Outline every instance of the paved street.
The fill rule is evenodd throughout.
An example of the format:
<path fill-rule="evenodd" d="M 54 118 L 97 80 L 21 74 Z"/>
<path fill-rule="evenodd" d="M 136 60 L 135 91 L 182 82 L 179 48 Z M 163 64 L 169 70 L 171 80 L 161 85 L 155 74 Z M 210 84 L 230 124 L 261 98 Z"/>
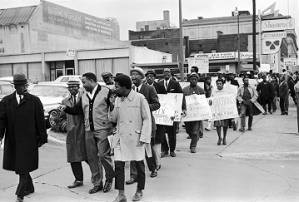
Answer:
<path fill-rule="evenodd" d="M 296 133 L 297 128 L 295 107 L 291 107 L 289 116 L 281 116 L 279 111 L 272 115 L 261 115 L 254 117 L 253 131 L 243 133 L 228 130 L 228 146 L 216 146 L 217 136 L 215 130 L 204 133 L 204 137 L 200 139 L 198 153 L 194 154 L 189 153 L 188 149 L 189 141 L 182 126 L 178 135 L 177 158 L 167 157 L 162 160 L 162 166 L 157 178 L 150 178 L 148 172 L 143 202 L 168 201 L 275 201 L 299 201 L 299 137 Z M 66 162 L 66 155 L 65 146 L 63 142 L 64 136 L 60 134 L 51 134 L 49 143 L 40 150 L 40 169 L 33 173 L 36 192 L 28 197 L 24 197 L 26 202 L 53 201 L 59 202 L 70 201 L 112 201 L 117 194 L 116 190 L 106 193 L 101 192 L 91 195 L 87 193 L 91 187 L 89 167 L 84 163 L 85 178 L 84 186 L 76 189 L 70 190 L 66 188 L 73 180 L 70 166 Z M 14 201 L 16 185 L 18 180 L 16 174 L 0 169 L 0 201 Z M 136 190 L 136 184 L 126 186 L 126 193 L 129 200 Z M 2 165 L 2 151 L 0 151 L 0 162 Z"/>

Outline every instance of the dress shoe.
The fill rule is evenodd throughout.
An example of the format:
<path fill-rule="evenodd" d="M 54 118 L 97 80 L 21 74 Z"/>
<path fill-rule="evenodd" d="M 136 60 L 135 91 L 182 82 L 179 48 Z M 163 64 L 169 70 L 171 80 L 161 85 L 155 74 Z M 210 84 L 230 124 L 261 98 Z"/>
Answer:
<path fill-rule="evenodd" d="M 267 112 L 264 112 L 263 115 L 267 115 Z"/>
<path fill-rule="evenodd" d="M 223 139 L 219 138 L 217 144 L 217 145 L 221 145 L 222 140 Z"/>
<path fill-rule="evenodd" d="M 252 128 L 250 127 L 249 126 L 248 131 L 252 131 Z"/>
<path fill-rule="evenodd" d="M 241 132 L 245 132 L 245 129 L 244 128 L 240 128 L 239 131 Z"/>
<path fill-rule="evenodd" d="M 233 131 L 236 131 L 237 129 L 237 125 L 234 121 L 233 123 Z"/>
<path fill-rule="evenodd" d="M 103 185 L 101 184 L 102 185 L 97 185 L 93 187 L 93 188 L 89 190 L 89 194 L 93 194 L 102 190 L 103 189 Z"/>
<path fill-rule="evenodd" d="M 170 152 L 170 156 L 172 157 L 176 157 L 176 153 L 173 151 L 174 152 Z"/>
<path fill-rule="evenodd" d="M 150 177 L 152 178 L 157 177 L 157 171 L 155 170 L 151 172 Z"/>
<path fill-rule="evenodd" d="M 110 191 L 112 187 L 112 180 L 106 180 L 104 185 L 103 192 L 105 193 Z"/>
<path fill-rule="evenodd" d="M 225 140 L 224 138 L 222 144 L 224 145 L 228 144 L 226 142 L 226 138 Z"/>
<path fill-rule="evenodd" d="M 157 171 L 161 169 L 161 165 L 162 164 L 158 165 L 156 169 Z"/>
<path fill-rule="evenodd" d="M 130 178 L 130 180 L 127 180 L 126 183 L 128 185 L 132 184 L 136 182 L 137 182 L 137 180 L 133 178 Z"/>
<path fill-rule="evenodd" d="M 140 201 L 142 199 L 143 195 L 142 191 L 137 191 L 134 195 L 132 199 L 132 201 Z"/>
<path fill-rule="evenodd" d="M 119 195 L 112 201 L 115 202 L 127 202 L 127 199 L 125 195 Z"/>
<path fill-rule="evenodd" d="M 196 153 L 196 148 L 194 147 L 190 149 L 191 154 L 192 153 Z"/>
<path fill-rule="evenodd" d="M 78 187 L 83 186 L 83 182 L 81 181 L 75 180 L 72 185 L 66 186 L 70 189 Z"/>
<path fill-rule="evenodd" d="M 17 197 L 16 202 L 23 202 L 24 201 L 24 197 L 18 196 Z"/>
<path fill-rule="evenodd" d="M 168 156 L 168 152 L 161 152 L 161 158 L 163 158 L 167 156 Z"/>
<path fill-rule="evenodd" d="M 208 131 L 212 130 L 210 129 L 212 128 L 207 128 L 206 126 L 205 130 Z"/>

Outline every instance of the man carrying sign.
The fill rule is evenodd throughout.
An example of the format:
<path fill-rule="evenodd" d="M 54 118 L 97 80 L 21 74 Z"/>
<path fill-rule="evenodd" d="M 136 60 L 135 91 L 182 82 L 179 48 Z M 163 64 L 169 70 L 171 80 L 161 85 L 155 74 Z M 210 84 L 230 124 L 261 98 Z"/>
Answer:
<path fill-rule="evenodd" d="M 197 142 L 198 142 L 199 137 L 203 135 L 203 125 L 202 121 L 193 121 L 189 122 L 185 122 L 186 130 L 191 139 L 190 148 L 190 152 L 192 153 L 196 153 Z M 197 84 L 199 77 L 194 71 L 189 77 L 190 85 L 185 87 L 183 90 L 184 97 L 185 96 L 189 96 L 193 94 L 201 95 L 199 94 L 205 94 L 204 90 L 200 87 Z M 183 102 L 185 102 L 185 99 L 183 99 Z M 183 106 L 185 106 L 184 103 Z"/>

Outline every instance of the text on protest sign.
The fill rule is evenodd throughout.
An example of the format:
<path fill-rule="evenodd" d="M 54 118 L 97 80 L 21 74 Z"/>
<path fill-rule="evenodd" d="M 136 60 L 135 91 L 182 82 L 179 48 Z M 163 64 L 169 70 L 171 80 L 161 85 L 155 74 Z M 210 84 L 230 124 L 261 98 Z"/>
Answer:
<path fill-rule="evenodd" d="M 239 117 L 236 104 L 236 97 L 232 94 L 224 94 L 226 95 L 222 95 L 216 96 L 211 98 L 212 102 L 211 110 L 212 112 L 212 118 L 215 122 L 215 120 L 220 120 L 234 118 Z"/>
<path fill-rule="evenodd" d="M 210 106 L 209 106 L 207 98 L 206 99 L 205 95 L 201 95 L 193 94 L 194 95 L 187 96 L 185 97 L 186 103 L 186 116 L 182 118 L 182 121 L 186 122 L 193 121 L 197 121 L 211 119 L 212 115 Z"/>
<path fill-rule="evenodd" d="M 153 112 L 156 124 L 163 125 L 169 125 L 169 126 L 173 125 L 174 120 L 179 122 L 181 119 L 181 115 L 182 111 L 181 107 L 182 107 L 183 94 L 179 93 L 170 93 L 168 94 L 158 94 L 160 105 L 161 105 L 159 109 Z"/>

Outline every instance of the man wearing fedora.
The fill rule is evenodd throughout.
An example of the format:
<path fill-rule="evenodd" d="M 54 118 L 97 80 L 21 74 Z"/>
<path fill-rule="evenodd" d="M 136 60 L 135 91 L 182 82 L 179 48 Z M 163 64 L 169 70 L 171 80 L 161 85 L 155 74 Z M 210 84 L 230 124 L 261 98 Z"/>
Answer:
<path fill-rule="evenodd" d="M 81 162 L 87 160 L 85 142 L 85 137 L 84 118 L 83 114 L 74 115 L 66 114 L 67 120 L 67 134 L 66 141 L 67 157 L 67 161 L 71 164 L 71 168 L 75 178 L 74 184 L 69 185 L 68 188 L 72 189 L 83 185 L 83 171 Z M 63 100 L 62 104 L 69 107 L 74 107 L 80 100 L 82 95 L 79 91 L 80 85 L 80 80 L 69 80 L 67 83 L 70 95 Z"/>
<path fill-rule="evenodd" d="M 23 201 L 24 197 L 34 192 L 34 187 L 30 173 L 38 168 L 38 148 L 47 142 L 47 136 L 45 123 L 43 106 L 39 98 L 27 92 L 27 80 L 24 74 L 15 74 L 13 77 L 13 83 L 16 90 L 15 92 L 3 98 L 0 104 L 0 142 L 5 138 L 4 143 L 3 166 L 5 170 L 15 171 L 19 176 L 19 183 L 16 192 L 18 202 Z"/>

